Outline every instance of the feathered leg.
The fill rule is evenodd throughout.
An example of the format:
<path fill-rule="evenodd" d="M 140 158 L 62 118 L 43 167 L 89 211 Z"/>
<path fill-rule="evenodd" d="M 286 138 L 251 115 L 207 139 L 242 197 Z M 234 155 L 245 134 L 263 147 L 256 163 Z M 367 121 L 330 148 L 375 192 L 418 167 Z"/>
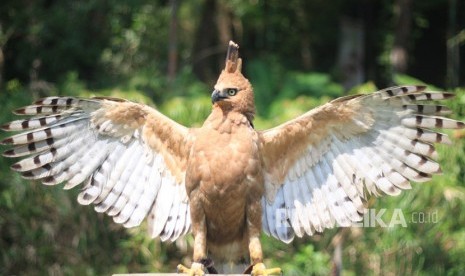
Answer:
<path fill-rule="evenodd" d="M 190 210 L 191 210 L 192 228 L 192 232 L 194 236 L 193 261 L 190 269 L 181 264 L 177 266 L 178 273 L 184 273 L 190 276 L 201 276 L 205 274 L 205 266 L 204 264 L 207 259 L 207 245 L 206 247 L 207 239 L 207 231 L 206 226 L 205 215 L 202 207 L 200 201 L 191 201 Z"/>
<path fill-rule="evenodd" d="M 259 239 L 261 230 L 261 212 L 262 208 L 260 200 L 257 200 L 247 206 L 247 227 L 249 238 L 249 247 L 250 259 L 252 264 L 252 268 L 251 275 L 256 276 L 281 275 L 282 273 L 281 268 L 273 268 L 267 269 L 263 262 L 263 254 L 261 244 Z"/>

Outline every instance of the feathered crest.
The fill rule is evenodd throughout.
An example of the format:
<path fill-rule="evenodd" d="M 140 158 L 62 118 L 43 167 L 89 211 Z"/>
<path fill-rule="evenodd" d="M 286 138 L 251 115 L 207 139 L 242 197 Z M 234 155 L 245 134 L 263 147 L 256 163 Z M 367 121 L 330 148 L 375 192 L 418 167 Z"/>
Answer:
<path fill-rule="evenodd" d="M 239 48 L 238 44 L 234 43 L 233 41 L 229 41 L 229 44 L 226 58 L 225 71 L 229 73 L 241 72 L 241 69 L 242 61 L 239 57 Z"/>

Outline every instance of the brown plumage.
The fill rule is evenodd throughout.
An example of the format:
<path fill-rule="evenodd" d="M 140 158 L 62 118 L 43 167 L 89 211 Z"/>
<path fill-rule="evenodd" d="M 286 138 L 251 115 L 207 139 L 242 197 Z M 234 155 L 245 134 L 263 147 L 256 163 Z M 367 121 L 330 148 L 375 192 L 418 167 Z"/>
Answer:
<path fill-rule="evenodd" d="M 371 94 L 339 98 L 272 129 L 257 132 L 253 126 L 255 107 L 252 85 L 241 73 L 242 62 L 238 53 L 238 46 L 230 42 L 225 68 L 221 73 L 212 93 L 213 110 L 202 127 L 189 129 L 174 122 L 151 107 L 119 99 L 107 98 L 84 99 L 69 97 L 50 97 L 38 101 L 33 105 L 16 110 L 17 114 L 34 116 L 28 119 L 14 121 L 3 126 L 4 131 L 23 131 L 1 141 L 14 147 L 4 152 L 6 157 L 23 157 L 11 167 L 26 179 L 37 179 L 48 185 L 65 183 L 65 190 L 83 184 L 78 200 L 82 204 L 94 204 L 96 212 L 105 212 L 126 227 L 138 226 L 147 216 L 150 235 L 165 240 L 175 240 L 191 231 L 194 236 L 194 262 L 190 270 L 180 264 L 179 269 L 191 275 L 202 275 L 210 257 L 218 263 L 239 260 L 249 256 L 253 276 L 279 273 L 280 269 L 266 269 L 262 263 L 263 259 L 259 236 L 262 231 L 284 242 L 290 242 L 296 236 L 310 235 L 335 226 L 348 226 L 361 219 L 365 208 L 362 202 L 370 195 L 398 195 L 402 190 L 410 188 L 410 181 L 422 182 L 441 172 L 440 165 L 433 160 L 438 157 L 433 143 L 451 143 L 446 135 L 432 129 L 464 129 L 465 123 L 441 117 L 451 111 L 434 102 L 452 97 L 451 93 L 425 91 L 425 86 L 405 86 L 388 88 Z"/>

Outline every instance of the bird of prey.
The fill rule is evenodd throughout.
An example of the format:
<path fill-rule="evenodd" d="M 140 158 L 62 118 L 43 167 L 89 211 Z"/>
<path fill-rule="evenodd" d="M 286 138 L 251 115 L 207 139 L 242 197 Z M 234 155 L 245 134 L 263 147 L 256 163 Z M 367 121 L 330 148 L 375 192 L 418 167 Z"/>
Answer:
<path fill-rule="evenodd" d="M 219 263 L 249 258 L 251 275 L 269 275 L 281 272 L 279 268 L 265 268 L 259 237 L 262 231 L 288 244 L 296 236 L 310 235 L 337 226 L 348 226 L 362 219 L 365 208 L 363 202 L 371 195 L 398 195 L 403 190 L 411 188 L 410 181 L 423 182 L 441 172 L 434 143 L 451 143 L 446 134 L 434 130 L 464 128 L 465 123 L 443 117 L 451 111 L 435 101 L 453 97 L 452 93 L 427 91 L 425 86 L 408 86 L 392 87 L 369 94 L 348 96 L 336 99 L 272 129 L 257 131 L 253 124 L 255 109 L 253 88 L 241 72 L 242 63 L 237 44 L 230 41 L 225 65 L 211 94 L 212 112 L 200 128 L 187 128 L 175 122 L 149 106 L 115 98 L 48 97 L 37 101 L 32 105 L 16 110 L 16 114 L 33 116 L 3 125 L 3 130 L 22 132 L 1 141 L 14 147 L 4 152 L 4 156 L 23 158 L 10 167 L 25 178 L 38 180 L 47 185 L 65 183 L 64 190 L 81 185 L 78 203 L 86 205 L 93 204 L 96 211 L 108 213 L 116 223 L 129 227 L 138 226 L 147 217 L 150 236 L 173 241 L 188 233 L 194 236 L 193 262 L 190 268 L 179 265 L 179 270 L 190 275 L 202 275 L 211 268 L 210 258 Z"/>

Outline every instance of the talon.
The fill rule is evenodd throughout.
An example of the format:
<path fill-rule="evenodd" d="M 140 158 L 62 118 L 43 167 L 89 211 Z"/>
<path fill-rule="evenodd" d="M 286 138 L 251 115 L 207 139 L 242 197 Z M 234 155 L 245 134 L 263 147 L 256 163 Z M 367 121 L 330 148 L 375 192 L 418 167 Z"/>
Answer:
<path fill-rule="evenodd" d="M 283 273 L 281 269 L 282 268 L 273 268 L 267 269 L 263 263 L 258 263 L 253 266 L 251 274 L 253 276 L 261 276 L 278 275 L 282 275 Z"/>
<path fill-rule="evenodd" d="M 181 273 L 186 274 L 189 276 L 201 276 L 205 275 L 204 268 L 204 267 L 201 263 L 193 262 L 191 268 L 188 268 L 181 264 L 180 263 L 177 267 L 177 273 L 179 274 Z"/>

